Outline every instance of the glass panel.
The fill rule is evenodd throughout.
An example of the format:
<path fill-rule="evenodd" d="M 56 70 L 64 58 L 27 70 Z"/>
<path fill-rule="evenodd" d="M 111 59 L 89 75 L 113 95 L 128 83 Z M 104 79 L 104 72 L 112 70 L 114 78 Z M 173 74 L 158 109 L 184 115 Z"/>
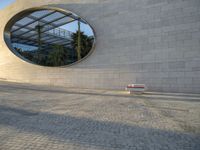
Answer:
<path fill-rule="evenodd" d="M 83 19 L 76 15 L 72 13 L 68 16 L 69 13 L 61 12 L 57 10 L 51 10 L 45 9 L 43 10 L 37 10 L 28 14 L 18 21 L 12 25 L 12 28 L 10 29 L 12 46 L 15 52 L 17 52 L 23 59 L 38 65 L 47 66 L 62 66 L 71 64 L 76 62 L 87 56 L 92 49 L 94 44 L 94 34 L 92 29 L 89 24 L 86 23 Z"/>
<path fill-rule="evenodd" d="M 33 16 L 38 18 L 46 15 L 54 11 L 50 10 L 42 10 L 40 11 L 36 11 L 30 14 L 30 16 Z"/>

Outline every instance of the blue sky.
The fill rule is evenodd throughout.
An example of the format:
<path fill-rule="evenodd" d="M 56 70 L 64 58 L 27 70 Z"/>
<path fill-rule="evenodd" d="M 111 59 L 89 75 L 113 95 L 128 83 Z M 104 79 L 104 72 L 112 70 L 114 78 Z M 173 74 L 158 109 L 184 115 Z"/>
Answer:
<path fill-rule="evenodd" d="M 0 0 L 0 9 L 2 9 L 10 4 L 16 0 Z"/>
<path fill-rule="evenodd" d="M 61 27 L 62 28 L 66 29 L 67 30 L 72 32 L 76 32 L 78 29 L 78 22 L 76 21 L 73 22 L 68 24 Z M 89 25 L 82 23 L 81 24 L 81 31 L 85 33 L 85 34 L 89 36 L 93 35 L 93 32 Z"/>

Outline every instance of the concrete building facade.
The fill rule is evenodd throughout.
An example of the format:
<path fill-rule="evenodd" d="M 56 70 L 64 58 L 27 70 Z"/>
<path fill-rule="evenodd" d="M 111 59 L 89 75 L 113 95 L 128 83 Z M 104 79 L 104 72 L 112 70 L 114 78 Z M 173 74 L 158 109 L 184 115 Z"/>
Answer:
<path fill-rule="evenodd" d="M 124 89 L 127 84 L 134 83 L 146 84 L 149 91 L 177 92 L 196 93 L 200 93 L 200 0 L 41 0 L 36 0 L 32 1 L 24 0 L 16 0 L 16 2 L 4 9 L 0 11 L 0 79 L 4 80 L 27 83 L 38 84 L 55 85 L 69 87 L 105 89 Z M 94 29 L 96 36 L 96 45 L 92 54 L 84 60 L 77 64 L 67 67 L 44 67 L 31 64 L 16 57 L 8 48 L 4 40 L 4 28 L 7 22 L 16 14 L 25 9 L 36 7 L 41 6 L 57 7 L 71 11 L 79 15 L 89 22 Z"/>

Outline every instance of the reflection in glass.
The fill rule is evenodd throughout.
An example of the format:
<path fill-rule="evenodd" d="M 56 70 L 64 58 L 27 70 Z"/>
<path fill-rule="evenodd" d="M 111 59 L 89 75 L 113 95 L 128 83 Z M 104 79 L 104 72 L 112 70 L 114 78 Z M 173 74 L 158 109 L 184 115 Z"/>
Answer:
<path fill-rule="evenodd" d="M 43 10 L 38 10 L 30 13 L 19 20 L 15 22 L 10 31 L 11 35 L 11 40 L 12 46 L 17 53 L 27 60 L 31 61 L 32 63 L 37 64 L 44 66 L 61 66 L 68 65 L 80 60 L 86 56 L 91 50 L 94 44 L 94 34 L 92 28 L 83 19 L 76 15 L 72 13 L 65 13 L 55 10 L 49 10 L 45 9 Z"/>

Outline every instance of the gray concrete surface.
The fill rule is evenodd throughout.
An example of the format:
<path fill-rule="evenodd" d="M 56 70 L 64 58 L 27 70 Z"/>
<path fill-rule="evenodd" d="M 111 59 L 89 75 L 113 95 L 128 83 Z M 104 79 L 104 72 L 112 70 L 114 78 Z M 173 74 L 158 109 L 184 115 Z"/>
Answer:
<path fill-rule="evenodd" d="M 126 85 L 131 83 L 146 84 L 150 91 L 180 92 L 195 93 L 200 93 L 200 0 L 36 0 L 32 1 L 24 0 L 17 0 L 14 4 L 0 11 L 0 16 L 1 20 L 0 25 L 0 78 L 3 79 L 13 81 L 52 85 L 58 85 L 67 87 L 107 89 L 123 89 Z M 28 8 L 42 6 L 45 5 L 59 7 L 65 9 L 70 10 L 79 15 L 88 21 L 94 29 L 96 33 L 97 41 L 95 50 L 90 57 L 78 64 L 71 67 L 53 68 L 42 67 L 30 64 L 21 60 L 9 51 L 5 43 L 3 37 L 3 29 L 8 20 L 21 11 Z"/>
<path fill-rule="evenodd" d="M 25 84 L 12 83 L 4 82 L 0 82 L 0 150 L 116 150 L 200 150 L 200 95 L 184 94 L 156 93 L 148 93 L 141 95 L 129 95 L 122 91 L 111 91 L 83 89 L 69 89 L 61 87 L 38 86 Z"/>

